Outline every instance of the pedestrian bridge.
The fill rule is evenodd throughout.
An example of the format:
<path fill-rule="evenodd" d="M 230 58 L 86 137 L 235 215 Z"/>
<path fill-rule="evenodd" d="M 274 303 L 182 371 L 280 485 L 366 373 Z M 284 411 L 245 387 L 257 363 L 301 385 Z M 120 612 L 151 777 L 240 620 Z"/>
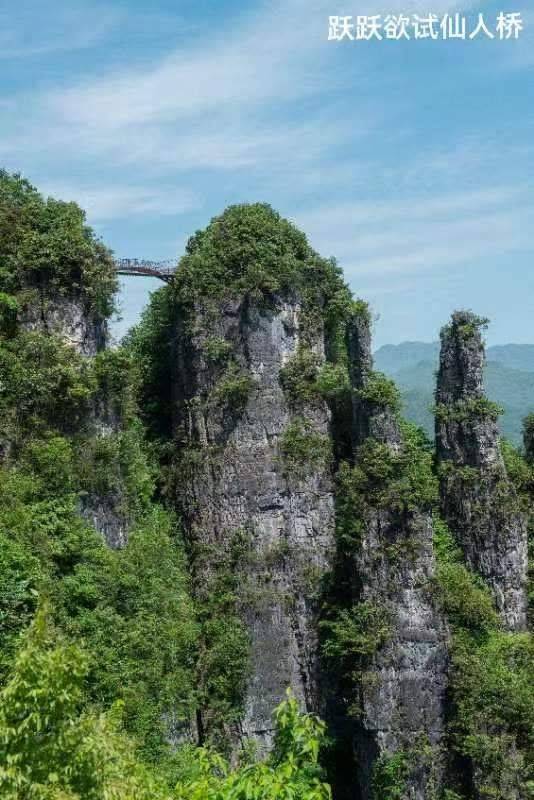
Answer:
<path fill-rule="evenodd" d="M 164 261 L 153 261 L 141 259 L 120 258 L 115 260 L 115 268 L 118 275 L 130 275 L 152 277 L 159 278 L 165 282 L 169 283 L 175 273 L 177 266 L 176 262 L 172 260 Z"/>

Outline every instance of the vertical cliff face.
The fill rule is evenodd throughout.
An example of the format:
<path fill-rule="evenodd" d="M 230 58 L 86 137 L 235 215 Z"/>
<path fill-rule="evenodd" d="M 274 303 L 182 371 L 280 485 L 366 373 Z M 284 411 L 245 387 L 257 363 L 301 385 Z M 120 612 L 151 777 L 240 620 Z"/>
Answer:
<path fill-rule="evenodd" d="M 526 622 L 526 589 L 527 555 L 526 521 L 519 507 L 515 492 L 508 478 L 501 454 L 497 422 L 498 409 L 485 398 L 483 382 L 484 349 L 480 330 L 484 322 L 469 312 L 455 312 L 449 325 L 442 330 L 440 361 L 436 392 L 436 449 L 439 468 L 442 513 L 462 548 L 469 566 L 486 579 L 493 592 L 497 606 L 507 627 L 513 630 L 523 629 Z"/>
<path fill-rule="evenodd" d="M 107 319 L 86 303 L 82 293 L 65 296 L 56 292 L 43 290 L 42 285 L 39 289 L 25 290 L 22 294 L 18 322 L 21 331 L 55 337 L 61 340 L 78 355 L 89 359 L 103 353 L 109 343 Z M 114 463 L 107 466 L 110 476 L 115 472 L 115 480 L 110 480 L 108 485 L 100 489 L 96 487 L 82 493 L 80 499 L 80 514 L 101 534 L 110 547 L 119 548 L 125 545 L 133 518 L 124 488 L 124 477 L 119 463 Z M 112 447 L 112 439 L 119 441 L 123 426 L 122 421 L 108 395 L 107 386 L 101 385 L 95 393 L 82 426 L 97 444 L 96 448 L 103 452 Z"/>
<path fill-rule="evenodd" d="M 314 254 L 303 235 L 266 205 L 232 207 L 191 240 L 179 268 L 174 289 L 177 306 L 177 321 L 174 339 L 174 434 L 176 449 L 177 499 L 191 551 L 195 588 L 203 616 L 204 653 L 200 660 L 201 709 L 199 724 L 201 738 L 222 730 L 226 739 L 253 739 L 264 750 L 271 746 L 274 710 L 289 686 L 304 709 L 318 710 L 318 647 L 317 624 L 321 580 L 329 569 L 334 542 L 334 503 L 329 408 L 313 383 L 325 360 L 325 322 L 327 298 L 346 290 L 334 265 Z M 221 661 L 225 626 L 240 639 L 233 649 L 240 654 L 231 676 Z"/>
<path fill-rule="evenodd" d="M 107 320 L 95 311 L 85 307 L 82 298 L 74 296 L 66 297 L 59 294 L 51 296 L 46 296 L 41 292 L 35 291 L 27 294 L 26 300 L 22 305 L 19 317 L 20 326 L 24 330 L 56 335 L 60 337 L 82 355 L 93 356 L 105 347 L 108 337 Z"/>
<path fill-rule="evenodd" d="M 221 303 L 215 312 L 197 304 L 190 318 L 181 322 L 176 339 L 176 430 L 182 441 L 182 460 L 188 473 L 183 486 L 183 511 L 187 535 L 193 547 L 197 595 L 214 589 L 213 577 L 239 544 L 242 555 L 231 564 L 238 581 L 235 590 L 237 612 L 245 627 L 250 644 L 249 665 L 241 718 L 234 731 L 269 748 L 273 729 L 272 713 L 289 686 L 306 710 L 317 709 L 317 591 L 321 577 L 329 567 L 333 543 L 334 507 L 328 455 L 329 413 L 324 401 L 316 400 L 294 408 L 282 386 L 281 370 L 295 357 L 302 343 L 302 302 L 298 296 L 274 298 L 269 306 L 246 298 Z M 319 363 L 324 362 L 324 338 L 321 324 L 306 341 Z M 293 444 L 298 450 L 310 442 L 314 445 L 308 459 L 291 450 Z M 210 720 L 207 712 L 200 723 L 209 731 Z"/>
<path fill-rule="evenodd" d="M 348 326 L 349 367 L 353 398 L 354 470 L 367 472 L 365 482 L 367 496 L 361 508 L 361 533 L 353 563 L 353 589 L 358 608 L 379 609 L 385 628 L 379 645 L 362 672 L 358 691 L 360 708 L 354 731 L 359 796 L 367 798 L 388 785 L 385 775 L 396 775 L 401 796 L 430 799 L 441 786 L 442 772 L 440 747 L 444 733 L 444 703 L 447 663 L 447 628 L 435 606 L 430 588 L 435 568 L 432 546 L 432 522 L 428 498 L 419 497 L 409 488 L 406 501 L 401 494 L 407 489 L 405 469 L 419 469 L 394 411 L 393 387 L 380 375 L 372 372 L 369 320 L 363 315 L 356 315 Z M 428 460 L 421 468 L 430 477 Z"/>

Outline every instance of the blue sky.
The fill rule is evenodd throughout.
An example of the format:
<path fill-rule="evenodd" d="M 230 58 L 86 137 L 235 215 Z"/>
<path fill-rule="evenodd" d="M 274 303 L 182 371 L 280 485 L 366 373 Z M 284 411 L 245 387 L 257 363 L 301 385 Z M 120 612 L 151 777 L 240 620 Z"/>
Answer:
<path fill-rule="evenodd" d="M 511 4 L 447 0 L 351 0 L 252 0 L 117 2 L 5 1 L 0 9 L 0 165 L 22 172 L 46 193 L 76 200 L 87 209 L 89 221 L 119 256 L 165 259 L 179 256 L 189 235 L 232 202 L 267 201 L 305 230 L 314 246 L 325 256 L 336 255 L 354 291 L 370 301 L 376 317 L 375 345 L 412 339 L 432 340 L 454 307 L 469 307 L 492 319 L 489 342 L 534 342 L 534 15 L 526 0 L 510 0 Z M 522 12 L 525 28 L 518 41 L 327 42 L 327 16 L 334 14 L 449 12 L 458 10 L 472 18 L 482 11 L 491 23 L 499 10 Z M 154 282 L 129 278 L 122 294 L 123 320 L 115 329 L 120 332 L 135 320 Z"/>

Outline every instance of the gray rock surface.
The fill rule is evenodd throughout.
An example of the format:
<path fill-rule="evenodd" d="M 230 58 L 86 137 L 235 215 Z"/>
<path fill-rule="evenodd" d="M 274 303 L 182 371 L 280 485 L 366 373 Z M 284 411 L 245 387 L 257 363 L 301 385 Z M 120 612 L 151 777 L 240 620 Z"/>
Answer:
<path fill-rule="evenodd" d="M 477 319 L 471 312 L 455 312 L 450 325 L 444 328 L 441 335 L 441 350 L 436 392 L 436 452 L 441 474 L 440 486 L 442 513 L 462 548 L 468 565 L 485 578 L 491 588 L 505 625 L 512 630 L 522 630 L 526 624 L 527 533 L 525 516 L 520 510 L 513 486 L 508 478 L 501 454 L 497 424 L 492 415 L 484 412 L 485 396 L 483 382 L 484 348 Z"/>
<path fill-rule="evenodd" d="M 35 291 L 35 296 L 24 305 L 19 315 L 19 323 L 24 330 L 43 332 L 58 335 L 75 348 L 80 354 L 90 356 L 94 355 L 105 346 L 107 338 L 107 326 L 105 321 L 94 314 L 87 311 L 78 297 L 69 297 L 58 295 L 53 298 L 46 298 Z"/>
<path fill-rule="evenodd" d="M 355 560 L 356 577 L 355 585 L 359 587 L 358 601 L 369 602 L 384 609 L 391 630 L 386 642 L 375 654 L 360 687 L 361 718 L 355 734 L 355 747 L 358 772 L 359 797 L 372 798 L 372 773 L 378 759 L 404 752 L 408 754 L 409 771 L 404 796 L 421 799 L 434 797 L 442 779 L 441 746 L 444 734 L 444 709 L 448 660 L 447 649 L 448 635 L 447 626 L 435 606 L 430 587 L 435 568 L 432 544 L 432 522 L 430 512 L 423 510 L 407 513 L 369 508 L 360 547 Z M 397 419 L 388 407 L 378 407 L 361 400 L 355 392 L 353 405 L 355 460 L 359 460 L 357 447 L 369 436 L 398 453 L 403 445 Z M 351 384 L 355 390 L 364 388 L 372 367 L 369 322 L 357 316 L 348 327 L 348 339 Z"/>
<path fill-rule="evenodd" d="M 246 531 L 250 548 L 240 572 L 242 604 L 239 610 L 251 640 L 251 675 L 245 698 L 245 712 L 238 735 L 255 740 L 261 752 L 272 745 L 273 712 L 289 686 L 307 711 L 317 710 L 317 594 L 321 576 L 329 569 L 334 535 L 334 498 L 329 464 L 305 468 L 300 475 L 289 474 L 279 446 L 285 429 L 299 414 L 307 417 L 313 433 L 328 437 L 330 417 L 326 404 L 319 400 L 295 410 L 281 387 L 280 370 L 296 352 L 302 339 L 299 297 L 278 298 L 270 310 L 246 299 L 222 304 L 215 312 L 197 305 L 192 318 L 180 320 L 177 332 L 175 360 L 175 430 L 183 446 L 201 451 L 179 496 L 188 541 L 214 548 L 195 573 L 197 587 L 208 579 L 217 562 L 230 547 L 237 531 Z M 235 363 L 252 381 L 244 407 L 233 410 L 216 398 L 224 368 L 206 357 L 206 347 L 214 338 L 228 342 Z M 316 329 L 311 346 L 321 360 L 325 359 L 322 327 Z"/>

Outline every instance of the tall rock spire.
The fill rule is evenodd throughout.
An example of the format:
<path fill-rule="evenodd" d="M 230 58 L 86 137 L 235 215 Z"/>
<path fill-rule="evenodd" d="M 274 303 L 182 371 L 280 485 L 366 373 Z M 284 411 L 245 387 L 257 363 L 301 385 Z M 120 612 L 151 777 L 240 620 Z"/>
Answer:
<path fill-rule="evenodd" d="M 335 277 L 332 266 L 314 255 L 303 236 L 266 206 L 232 207 L 196 239 L 179 271 L 177 292 L 179 309 L 175 341 L 174 422 L 180 484 L 176 493 L 192 553 L 195 589 L 205 615 L 205 659 L 201 659 L 199 682 L 206 699 L 199 716 L 201 735 L 222 727 L 231 743 L 240 738 L 254 740 L 262 752 L 272 745 L 273 713 L 289 686 L 305 711 L 317 711 L 318 648 L 317 625 L 320 583 L 330 566 L 334 542 L 334 511 L 329 408 L 313 387 L 313 377 L 325 362 L 324 301 L 320 283 L 322 270 Z M 241 631 L 240 664 L 214 663 L 224 651 L 225 641 L 216 641 L 219 602 L 226 603 L 224 618 L 233 613 L 234 624 L 228 635 Z M 226 267 L 228 278 L 208 287 L 198 286 L 214 250 L 218 253 L 213 271 Z M 290 280 L 283 280 L 283 268 L 294 268 Z M 307 282 L 306 269 L 314 285 Z"/>
<path fill-rule="evenodd" d="M 498 609 L 508 629 L 522 629 L 526 622 L 526 598 L 527 546 L 526 523 L 504 465 L 500 448 L 497 421 L 499 409 L 486 398 L 483 385 L 484 347 L 481 334 L 485 321 L 470 312 L 458 311 L 453 314 L 451 323 L 442 329 L 440 360 L 436 391 L 436 448 L 440 477 L 441 511 L 462 548 L 469 566 L 484 578 L 492 589 Z"/>
<path fill-rule="evenodd" d="M 345 596 L 346 610 L 331 627 L 335 635 L 348 630 L 359 654 L 347 667 L 348 681 L 355 683 L 348 714 L 353 720 L 350 734 L 355 755 L 356 795 L 366 800 L 387 786 L 387 774 L 402 773 L 403 797 L 430 798 L 442 782 L 441 746 L 444 731 L 448 631 L 429 590 L 435 567 L 432 546 L 432 522 L 430 509 L 435 488 L 431 472 L 430 454 L 417 447 L 411 437 L 418 435 L 412 430 L 401 431 L 396 387 L 382 375 L 372 371 L 370 321 L 367 309 L 359 308 L 347 325 L 347 344 L 353 403 L 353 466 L 342 471 L 341 504 L 338 515 L 340 569 L 346 580 L 339 593 Z M 415 491 L 405 470 L 408 466 L 421 470 L 427 487 L 421 492 Z"/>

